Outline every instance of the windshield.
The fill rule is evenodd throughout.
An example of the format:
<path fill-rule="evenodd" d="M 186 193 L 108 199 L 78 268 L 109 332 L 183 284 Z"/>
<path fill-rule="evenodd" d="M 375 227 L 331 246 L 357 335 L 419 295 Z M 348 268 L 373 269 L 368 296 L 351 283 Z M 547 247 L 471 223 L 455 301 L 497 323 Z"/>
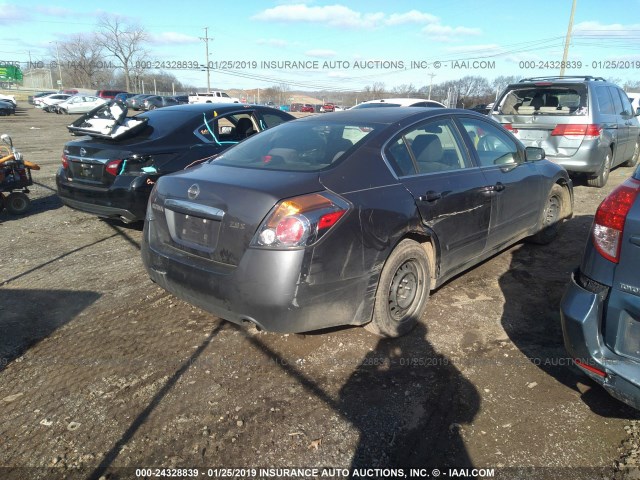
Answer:
<path fill-rule="evenodd" d="M 516 86 L 511 88 L 501 99 L 499 105 L 499 113 L 507 115 L 587 115 L 587 88 L 581 84 L 576 85 L 528 85 L 520 87 Z"/>
<path fill-rule="evenodd" d="M 260 169 L 291 171 L 318 171 L 334 165 L 345 157 L 347 153 L 364 140 L 378 126 L 370 125 L 358 125 L 339 123 L 299 122 L 290 122 L 265 131 L 226 151 L 212 162 L 219 165 Z"/>

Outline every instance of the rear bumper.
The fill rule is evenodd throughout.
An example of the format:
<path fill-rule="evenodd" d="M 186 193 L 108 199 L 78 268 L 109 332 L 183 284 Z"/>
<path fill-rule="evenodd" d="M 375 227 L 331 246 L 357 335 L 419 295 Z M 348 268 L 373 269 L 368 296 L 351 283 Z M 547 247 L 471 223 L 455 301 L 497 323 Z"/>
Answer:
<path fill-rule="evenodd" d="M 178 252 L 171 257 L 152 248 L 149 241 L 149 220 L 145 224 L 141 251 L 143 263 L 151 279 L 156 283 L 176 296 L 217 316 L 237 324 L 251 323 L 267 331 L 297 333 L 342 325 L 361 325 L 371 320 L 373 296 L 366 294 L 369 275 L 328 282 L 314 282 L 303 272 L 309 268 L 310 254 L 305 250 L 275 250 L 248 248 L 237 266 L 228 266 L 213 262 L 206 266 L 190 258 L 189 254 Z"/>
<path fill-rule="evenodd" d="M 570 156 L 549 154 L 547 158 L 557 164 L 562 166 L 570 172 L 593 174 L 598 173 L 610 148 L 599 141 L 591 140 L 584 140 L 576 153 Z"/>
<path fill-rule="evenodd" d="M 606 373 L 604 377 L 584 369 L 580 369 L 593 380 L 601 385 L 614 397 L 636 409 L 640 409 L 640 363 L 629 358 L 618 355 L 605 345 L 601 332 L 606 300 L 606 295 L 598 294 L 586 290 L 576 282 L 574 273 L 561 302 L 560 311 L 565 347 L 570 355 L 575 359 L 583 363 L 594 367 Z"/>
<path fill-rule="evenodd" d="M 115 183 L 108 188 L 90 186 L 70 181 L 61 167 L 56 175 L 57 193 L 62 203 L 74 209 L 96 215 L 100 217 L 119 219 L 127 223 L 131 223 L 144 220 L 148 198 L 152 187 L 146 183 L 147 176 L 135 177 L 118 177 Z"/>

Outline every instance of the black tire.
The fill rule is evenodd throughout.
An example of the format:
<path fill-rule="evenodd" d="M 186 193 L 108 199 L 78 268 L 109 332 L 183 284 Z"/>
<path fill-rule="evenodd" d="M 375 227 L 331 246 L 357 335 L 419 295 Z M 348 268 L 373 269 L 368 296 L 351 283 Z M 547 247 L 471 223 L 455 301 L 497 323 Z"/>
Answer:
<path fill-rule="evenodd" d="M 377 288 L 372 321 L 364 326 L 368 331 L 384 337 L 399 337 L 411 331 L 420 319 L 428 300 L 430 289 L 430 273 L 429 260 L 423 247 L 413 240 L 405 239 L 398 244 L 387 260 L 383 268 Z"/>
<path fill-rule="evenodd" d="M 540 223 L 541 230 L 527 239 L 531 242 L 541 245 L 545 245 L 551 243 L 558 235 L 562 222 L 561 216 L 563 209 L 563 204 L 564 192 L 562 187 L 558 184 L 554 184 L 547 198 Z"/>
<path fill-rule="evenodd" d="M 12 192 L 6 197 L 5 201 L 5 205 L 9 213 L 15 215 L 21 215 L 25 213 L 29 208 L 31 203 L 28 197 L 25 193 L 21 192 Z"/>
<path fill-rule="evenodd" d="M 612 163 L 612 158 L 613 154 L 611 149 L 606 156 L 600 169 L 596 176 L 587 179 L 587 184 L 592 187 L 601 188 L 605 186 L 608 180 L 609 175 Z"/>
<path fill-rule="evenodd" d="M 627 167 L 635 167 L 638 161 L 638 159 L 640 155 L 640 138 L 636 139 L 634 151 L 633 156 L 628 160 L 624 163 L 623 162 L 622 166 Z"/>
<path fill-rule="evenodd" d="M 0 213 L 5 207 L 5 202 L 6 200 L 4 194 L 0 192 Z"/>

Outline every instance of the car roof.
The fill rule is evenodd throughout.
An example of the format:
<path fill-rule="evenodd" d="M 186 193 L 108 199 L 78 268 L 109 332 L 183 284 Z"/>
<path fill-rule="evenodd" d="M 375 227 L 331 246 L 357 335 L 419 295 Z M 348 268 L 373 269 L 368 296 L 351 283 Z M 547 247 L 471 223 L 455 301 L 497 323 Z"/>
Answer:
<path fill-rule="evenodd" d="M 325 123 L 333 121 L 337 123 L 343 123 L 352 122 L 358 124 L 391 124 L 405 119 L 414 116 L 418 119 L 445 114 L 453 114 L 478 115 L 482 118 L 488 118 L 484 115 L 478 114 L 475 112 L 468 110 L 441 108 L 428 108 L 418 107 L 416 108 L 391 108 L 357 109 L 345 110 L 337 112 L 310 116 L 297 119 L 296 122 L 306 121 L 310 122 Z"/>
<path fill-rule="evenodd" d="M 185 104 L 162 108 L 166 111 L 172 111 L 178 109 L 182 111 L 189 111 L 205 113 L 215 109 L 218 114 L 233 111 L 237 111 L 245 109 L 250 110 L 259 110 L 272 112 L 273 108 L 270 107 L 254 105 L 238 103 L 197 103 L 193 104 Z"/>

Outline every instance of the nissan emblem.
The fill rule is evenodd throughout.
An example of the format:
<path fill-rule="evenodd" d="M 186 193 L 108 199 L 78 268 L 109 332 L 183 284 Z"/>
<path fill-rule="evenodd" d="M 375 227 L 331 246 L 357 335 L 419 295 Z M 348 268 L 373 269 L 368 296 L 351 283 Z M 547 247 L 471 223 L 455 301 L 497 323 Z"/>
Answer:
<path fill-rule="evenodd" d="M 187 192 L 188 198 L 192 200 L 196 199 L 200 193 L 200 188 L 198 184 L 192 184 L 194 185 L 190 186 Z"/>

